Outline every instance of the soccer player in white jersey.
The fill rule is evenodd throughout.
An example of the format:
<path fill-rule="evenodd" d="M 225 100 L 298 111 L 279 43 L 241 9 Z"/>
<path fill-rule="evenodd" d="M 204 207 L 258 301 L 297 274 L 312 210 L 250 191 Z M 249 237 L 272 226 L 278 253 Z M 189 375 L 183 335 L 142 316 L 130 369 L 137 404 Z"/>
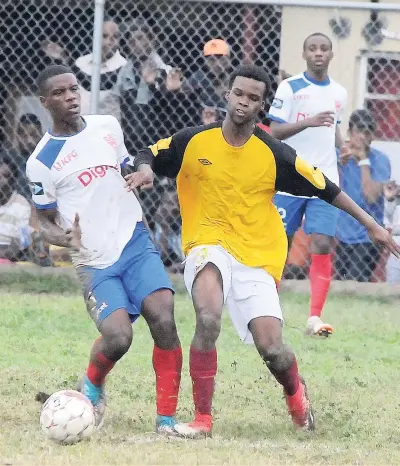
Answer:
<path fill-rule="evenodd" d="M 66 67 L 58 65 L 49 67 L 38 76 L 38 86 L 42 103 L 52 116 L 54 126 L 43 137 L 27 162 L 27 175 L 31 184 L 33 201 L 44 233 L 51 244 L 70 248 L 73 261 L 83 285 L 88 311 L 101 334 L 93 346 L 87 371 L 79 387 L 90 400 L 95 408 L 97 426 L 101 423 L 105 407 L 104 384 L 106 376 L 115 364 L 129 349 L 132 339 L 132 323 L 140 314 L 145 318 L 154 340 L 153 363 L 156 376 L 157 414 L 156 431 L 166 434 L 173 432 L 182 365 L 182 352 L 174 320 L 172 287 L 159 256 L 142 221 L 142 211 L 135 194 L 126 190 L 120 167 L 129 159 L 120 125 L 114 117 L 107 115 L 81 116 L 79 87 L 75 75 Z"/>
<path fill-rule="evenodd" d="M 314 166 L 320 168 L 327 177 L 337 185 L 339 181 L 336 148 L 342 145 L 340 133 L 338 125 L 347 100 L 347 90 L 328 76 L 328 66 L 333 57 L 332 43 L 328 36 L 321 33 L 314 33 L 306 38 L 303 47 L 303 57 L 307 64 L 307 71 L 282 81 L 278 88 L 268 115 L 271 121 L 271 134 L 293 147 L 301 157 Z M 321 316 L 330 286 L 332 271 L 332 261 L 331 257 L 339 212 L 337 208 L 317 198 L 295 197 L 288 194 L 279 193 L 274 197 L 274 202 L 283 220 L 290 246 L 295 233 L 301 225 L 304 217 L 304 232 L 310 236 L 311 261 L 310 272 L 311 298 L 307 330 L 307 334 L 327 336 L 333 333 L 332 326 L 323 322 Z"/>

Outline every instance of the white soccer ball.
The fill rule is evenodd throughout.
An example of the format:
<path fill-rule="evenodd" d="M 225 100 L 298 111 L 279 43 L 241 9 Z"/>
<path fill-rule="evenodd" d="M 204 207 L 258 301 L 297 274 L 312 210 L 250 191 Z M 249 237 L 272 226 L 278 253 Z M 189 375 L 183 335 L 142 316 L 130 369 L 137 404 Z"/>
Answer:
<path fill-rule="evenodd" d="M 53 441 L 60 444 L 74 444 L 88 437 L 92 434 L 95 424 L 95 419 L 93 406 L 87 397 L 77 391 L 71 390 L 64 390 L 52 394 L 44 404 L 41 411 L 40 418 L 40 424 L 42 429 L 48 438 Z"/>

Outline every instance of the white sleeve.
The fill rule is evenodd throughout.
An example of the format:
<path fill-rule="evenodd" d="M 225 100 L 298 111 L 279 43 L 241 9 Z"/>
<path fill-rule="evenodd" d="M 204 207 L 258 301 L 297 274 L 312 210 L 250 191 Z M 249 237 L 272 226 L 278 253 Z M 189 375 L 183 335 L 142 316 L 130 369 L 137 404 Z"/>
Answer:
<path fill-rule="evenodd" d="M 345 110 L 347 105 L 347 99 L 348 93 L 347 95 L 347 90 L 343 88 L 343 91 L 340 100 L 339 99 L 340 106 L 337 112 L 336 119 L 337 117 L 337 124 L 340 124 Z"/>
<path fill-rule="evenodd" d="M 280 123 L 284 123 L 288 122 L 292 111 L 293 105 L 293 93 L 292 89 L 289 84 L 285 80 L 279 86 L 277 90 L 272 104 L 270 108 L 267 116 L 270 120 L 275 121 Z"/>
<path fill-rule="evenodd" d="M 131 164 L 130 157 L 127 149 L 125 145 L 123 131 L 119 121 L 115 117 L 111 117 L 113 121 L 114 126 L 117 140 L 117 160 L 121 167 L 128 165 L 126 164 Z"/>
<path fill-rule="evenodd" d="M 51 209 L 57 207 L 56 192 L 51 176 L 51 170 L 39 161 L 35 159 L 32 159 L 27 161 L 26 173 L 29 183 L 32 195 L 32 200 L 36 208 L 41 209 Z"/>

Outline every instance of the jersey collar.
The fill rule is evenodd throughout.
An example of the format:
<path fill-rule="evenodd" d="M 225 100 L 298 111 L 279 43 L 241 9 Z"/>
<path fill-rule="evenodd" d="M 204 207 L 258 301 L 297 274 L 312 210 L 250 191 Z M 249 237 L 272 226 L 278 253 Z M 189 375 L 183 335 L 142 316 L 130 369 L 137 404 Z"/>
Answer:
<path fill-rule="evenodd" d="M 84 123 L 84 127 L 81 130 L 74 134 L 66 135 L 53 135 L 50 128 L 48 131 L 47 131 L 50 136 L 55 139 L 60 138 L 58 139 L 63 139 L 75 136 L 85 130 L 87 126 L 87 123 L 84 117 L 81 117 Z"/>
<path fill-rule="evenodd" d="M 328 77 L 323 81 L 319 81 L 312 78 L 306 73 L 308 72 L 304 72 L 303 75 L 306 80 L 313 84 L 320 86 L 326 86 L 330 84 L 330 78 Z"/>

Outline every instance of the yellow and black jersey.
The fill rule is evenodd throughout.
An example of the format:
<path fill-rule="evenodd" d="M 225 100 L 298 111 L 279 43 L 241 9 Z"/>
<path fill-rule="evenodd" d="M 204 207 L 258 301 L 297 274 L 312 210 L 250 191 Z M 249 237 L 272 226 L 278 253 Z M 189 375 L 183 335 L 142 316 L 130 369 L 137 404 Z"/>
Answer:
<path fill-rule="evenodd" d="M 272 202 L 273 197 L 278 190 L 295 195 L 316 196 L 331 203 L 341 190 L 326 178 L 320 170 L 311 166 L 296 155 L 293 149 L 256 127 L 252 136 L 243 146 L 235 147 L 228 144 L 224 138 L 220 122 L 211 125 L 185 129 L 166 139 L 161 140 L 149 148 L 139 152 L 135 160 L 136 168 L 142 163 L 150 163 L 156 174 L 168 177 L 177 177 L 177 187 L 182 219 L 182 241 L 185 254 L 197 245 L 221 245 L 239 261 L 248 266 L 265 268 L 276 280 L 280 280 L 287 255 L 287 241 L 282 221 L 278 212 Z"/>

